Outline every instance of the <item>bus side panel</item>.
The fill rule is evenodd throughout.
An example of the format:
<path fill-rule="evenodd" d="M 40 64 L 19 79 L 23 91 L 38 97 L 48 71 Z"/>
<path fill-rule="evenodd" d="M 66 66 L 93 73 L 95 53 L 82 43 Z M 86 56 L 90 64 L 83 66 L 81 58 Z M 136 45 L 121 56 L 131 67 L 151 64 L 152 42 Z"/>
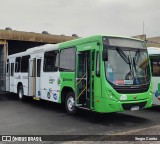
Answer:
<path fill-rule="evenodd" d="M 21 74 L 18 73 L 14 73 L 14 93 L 17 93 L 17 88 L 18 82 L 22 81 L 21 80 Z"/>
<path fill-rule="evenodd" d="M 18 83 L 21 83 L 23 87 L 24 96 L 25 95 L 29 96 L 28 95 L 28 73 L 14 73 L 14 93 L 17 93 Z"/>
<path fill-rule="evenodd" d="M 61 97 L 62 95 L 62 91 L 64 88 L 68 88 L 72 89 L 72 90 L 75 94 L 75 72 L 61 72 L 60 75 L 60 82 L 59 80 L 60 87 Z M 59 103 L 61 103 L 61 98 L 60 96 Z M 69 91 L 68 90 L 65 94 L 65 97 L 66 95 Z"/>
<path fill-rule="evenodd" d="M 60 74 L 60 72 L 43 72 L 41 78 L 41 99 L 42 99 L 55 102 L 59 102 L 60 92 L 60 86 L 59 81 L 61 81 Z"/>
<path fill-rule="evenodd" d="M 28 73 L 21 73 L 21 81 L 23 85 L 23 89 L 24 95 L 28 96 Z"/>

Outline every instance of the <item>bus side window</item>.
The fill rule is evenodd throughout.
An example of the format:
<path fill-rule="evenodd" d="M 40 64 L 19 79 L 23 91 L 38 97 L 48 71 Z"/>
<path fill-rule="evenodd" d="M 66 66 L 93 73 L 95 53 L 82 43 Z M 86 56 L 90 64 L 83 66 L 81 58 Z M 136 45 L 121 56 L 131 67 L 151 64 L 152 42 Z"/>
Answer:
<path fill-rule="evenodd" d="M 26 56 L 22 56 L 21 63 L 21 72 L 28 72 L 29 68 L 29 62 L 30 56 L 28 55 Z"/>
<path fill-rule="evenodd" d="M 46 72 L 57 72 L 58 71 L 59 61 L 59 51 L 56 50 L 54 51 L 45 52 L 44 57 L 44 64 L 43 71 Z"/>
<path fill-rule="evenodd" d="M 20 72 L 20 69 L 21 57 L 17 57 L 16 59 L 15 66 L 15 72 Z"/>
<path fill-rule="evenodd" d="M 96 76 L 99 77 L 100 75 L 100 59 L 99 52 L 97 52 L 96 55 Z"/>
<path fill-rule="evenodd" d="M 6 72 L 8 75 L 9 71 L 9 63 L 7 63 L 7 68 Z"/>
<path fill-rule="evenodd" d="M 10 64 L 9 66 L 9 60 L 7 58 L 7 64 L 6 69 L 6 73 L 9 74 L 9 68 Z M 7 76 L 8 76 L 8 75 L 7 74 Z"/>
<path fill-rule="evenodd" d="M 61 50 L 60 55 L 60 71 L 75 71 L 75 62 L 76 52 L 75 48 L 68 48 Z"/>
<path fill-rule="evenodd" d="M 41 67 L 41 59 L 37 59 L 37 77 L 40 77 Z"/>
<path fill-rule="evenodd" d="M 11 76 L 15 75 L 14 74 L 14 63 L 11 63 Z"/>

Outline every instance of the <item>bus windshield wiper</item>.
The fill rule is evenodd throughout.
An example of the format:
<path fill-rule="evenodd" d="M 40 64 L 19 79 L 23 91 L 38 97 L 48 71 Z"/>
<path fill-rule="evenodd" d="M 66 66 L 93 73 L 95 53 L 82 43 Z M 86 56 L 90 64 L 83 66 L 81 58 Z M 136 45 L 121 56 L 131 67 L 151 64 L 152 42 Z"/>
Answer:
<path fill-rule="evenodd" d="M 140 57 L 140 51 L 138 49 L 135 54 L 134 60 L 135 64 L 136 65 L 137 65 Z"/>
<path fill-rule="evenodd" d="M 130 56 L 128 56 L 124 53 L 122 49 L 117 47 L 116 50 L 122 58 L 128 65 L 129 63 L 130 71 L 131 69 L 131 61 L 129 57 Z"/>
<path fill-rule="evenodd" d="M 137 71 L 136 67 L 137 63 L 136 62 L 135 57 L 133 57 L 133 65 L 135 69 L 135 71 Z"/>

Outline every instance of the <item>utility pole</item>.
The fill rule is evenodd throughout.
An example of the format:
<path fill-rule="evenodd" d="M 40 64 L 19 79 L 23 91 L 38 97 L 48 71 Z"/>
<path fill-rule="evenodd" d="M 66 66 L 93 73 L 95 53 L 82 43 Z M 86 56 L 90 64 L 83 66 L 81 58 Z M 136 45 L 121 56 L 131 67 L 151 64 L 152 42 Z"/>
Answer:
<path fill-rule="evenodd" d="M 144 20 L 143 22 L 143 36 L 144 34 Z"/>

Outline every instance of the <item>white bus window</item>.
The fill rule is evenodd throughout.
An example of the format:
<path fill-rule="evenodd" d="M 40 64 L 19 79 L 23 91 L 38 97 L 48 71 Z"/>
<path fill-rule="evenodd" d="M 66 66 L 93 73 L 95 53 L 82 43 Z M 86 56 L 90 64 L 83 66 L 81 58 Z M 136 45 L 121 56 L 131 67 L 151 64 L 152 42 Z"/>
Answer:
<path fill-rule="evenodd" d="M 155 76 L 160 76 L 160 57 L 156 56 L 152 56 L 150 57 L 152 69 L 152 75 Z"/>
<path fill-rule="evenodd" d="M 14 74 L 14 63 L 11 63 L 11 76 L 15 75 Z"/>
<path fill-rule="evenodd" d="M 41 59 L 37 59 L 37 77 L 40 77 L 41 63 Z"/>
<path fill-rule="evenodd" d="M 9 72 L 9 66 L 10 66 L 8 62 L 7 65 L 7 71 L 6 69 L 8 75 Z"/>
<path fill-rule="evenodd" d="M 61 50 L 60 57 L 60 71 L 74 71 L 75 69 L 75 48 L 69 48 Z"/>
<path fill-rule="evenodd" d="M 21 72 L 28 72 L 29 62 L 29 60 L 30 56 L 23 56 L 21 60 Z"/>
<path fill-rule="evenodd" d="M 21 57 L 17 57 L 16 59 L 15 68 L 15 72 L 20 72 L 20 69 Z"/>
<path fill-rule="evenodd" d="M 48 51 L 50 52 L 45 52 L 44 57 L 44 67 L 43 68 L 44 72 L 54 72 L 58 71 L 59 56 L 59 55 L 58 51 Z"/>

